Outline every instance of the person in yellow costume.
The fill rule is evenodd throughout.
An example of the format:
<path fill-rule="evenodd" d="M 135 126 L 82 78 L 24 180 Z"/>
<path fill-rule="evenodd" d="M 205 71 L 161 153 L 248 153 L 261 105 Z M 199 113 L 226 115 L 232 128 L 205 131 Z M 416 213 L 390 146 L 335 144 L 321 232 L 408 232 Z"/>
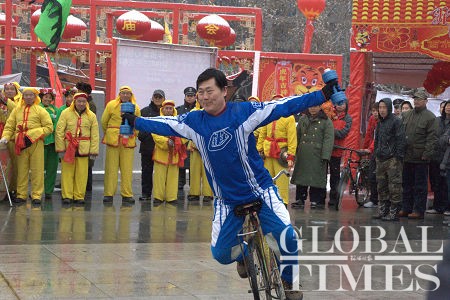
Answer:
<path fill-rule="evenodd" d="M 134 155 L 134 149 L 136 145 L 137 130 L 133 130 L 132 136 L 124 136 L 120 134 L 120 125 L 122 124 L 121 109 L 121 103 L 130 102 L 135 105 L 135 115 L 140 116 L 140 110 L 136 102 L 136 100 L 131 88 L 128 86 L 122 86 L 119 90 L 119 95 L 107 104 L 101 118 L 101 123 L 104 135 L 102 141 L 106 146 L 105 170 L 104 185 L 104 195 L 103 202 L 107 203 L 111 203 L 116 192 L 118 180 L 118 175 L 119 169 L 121 174 L 121 191 L 122 201 L 134 203 L 132 188 L 132 174 Z"/>
<path fill-rule="evenodd" d="M 297 144 L 297 136 L 295 119 L 292 115 L 286 118 L 281 118 L 261 128 L 259 134 L 257 146 L 258 150 L 264 158 L 264 166 L 273 178 L 278 172 L 287 167 L 280 164 L 280 155 L 283 154 L 283 159 L 287 160 L 289 168 L 292 168 L 294 162 Z M 289 201 L 289 178 L 286 176 L 282 176 L 277 179 L 276 185 L 278 188 L 284 203 L 287 205 Z M 275 95 L 272 100 L 282 99 L 282 95 Z"/>
<path fill-rule="evenodd" d="M 74 100 L 70 106 L 61 113 L 56 129 L 55 140 L 56 146 L 56 150 L 61 158 L 61 191 L 63 200 L 63 204 L 70 204 L 72 200 L 77 204 L 85 204 L 85 198 L 87 178 L 86 174 L 88 169 L 89 159 L 96 159 L 99 149 L 99 129 L 96 115 L 89 109 L 88 100 L 88 95 L 84 93 L 76 93 L 73 97 Z"/>
<path fill-rule="evenodd" d="M 197 148 L 193 141 L 189 141 L 187 148 L 190 153 L 190 167 L 189 174 L 190 188 L 189 192 L 188 201 L 193 202 L 200 200 L 200 195 L 203 195 L 203 203 L 210 203 L 213 199 L 213 193 L 206 176 L 206 172 L 204 166 L 200 153 Z M 201 109 L 200 103 L 196 100 L 196 104 L 192 111 Z"/>
<path fill-rule="evenodd" d="M 16 82 L 12 82 L 4 84 L 4 92 L 5 96 L 11 100 L 17 105 L 22 98 L 22 94 L 20 91 L 21 86 Z"/>
<path fill-rule="evenodd" d="M 8 184 L 8 189 L 12 200 L 13 198 L 14 200 L 17 186 L 17 167 L 16 156 L 14 153 L 14 149 L 15 143 L 10 141 L 7 146 L 10 158 L 10 162 L 6 171 L 10 174 L 10 181 Z M 0 95 L 0 137 L 2 134 L 7 120 L 12 112 L 16 106 L 14 101 L 5 96 L 4 91 Z M 4 199 L 0 199 L 0 201 L 8 198 L 7 194 Z"/>
<path fill-rule="evenodd" d="M 154 162 L 153 190 L 154 204 L 158 204 L 164 201 L 172 204 L 176 203 L 178 191 L 178 187 L 179 167 L 184 165 L 184 159 L 187 157 L 185 144 L 187 140 L 176 137 L 170 137 L 151 134 L 155 142 L 155 146 L 152 158 Z M 175 102 L 172 100 L 165 100 L 162 104 L 160 111 L 160 116 L 176 116 L 177 112 L 175 108 Z"/>
<path fill-rule="evenodd" d="M 17 179 L 17 194 L 16 203 L 24 203 L 28 197 L 28 187 L 29 173 L 31 170 L 31 193 L 32 203 L 36 205 L 41 204 L 41 198 L 44 188 L 44 137 L 53 132 L 53 124 L 49 114 L 40 104 L 39 92 L 37 89 L 28 87 L 23 90 L 22 100 L 20 100 L 18 105 L 11 114 L 8 119 L 1 138 L 0 143 L 7 143 L 11 140 L 15 140 L 15 153 L 17 157 L 18 174 Z"/>

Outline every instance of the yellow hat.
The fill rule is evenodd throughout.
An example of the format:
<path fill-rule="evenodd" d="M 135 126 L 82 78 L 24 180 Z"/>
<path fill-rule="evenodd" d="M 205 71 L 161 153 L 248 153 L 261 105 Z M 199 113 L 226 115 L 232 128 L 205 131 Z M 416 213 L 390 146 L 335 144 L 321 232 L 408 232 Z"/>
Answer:
<path fill-rule="evenodd" d="M 34 104 L 38 104 L 42 101 L 41 100 L 39 96 L 39 90 L 35 89 L 37 88 L 29 87 L 27 87 L 23 89 L 22 98 L 23 100 L 23 93 L 30 91 L 35 95 Z M 25 102 L 22 103 L 25 104 Z"/>

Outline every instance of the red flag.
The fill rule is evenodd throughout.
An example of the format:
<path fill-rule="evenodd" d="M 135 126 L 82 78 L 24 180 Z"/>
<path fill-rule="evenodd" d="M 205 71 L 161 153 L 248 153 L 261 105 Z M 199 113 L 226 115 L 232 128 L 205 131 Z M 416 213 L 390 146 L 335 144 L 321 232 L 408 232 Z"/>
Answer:
<path fill-rule="evenodd" d="M 60 107 L 64 104 L 62 94 L 63 92 L 63 88 L 56 71 L 48 54 L 49 53 L 45 53 L 45 57 L 46 55 L 48 69 L 51 86 L 56 91 L 55 104 L 56 107 Z"/>

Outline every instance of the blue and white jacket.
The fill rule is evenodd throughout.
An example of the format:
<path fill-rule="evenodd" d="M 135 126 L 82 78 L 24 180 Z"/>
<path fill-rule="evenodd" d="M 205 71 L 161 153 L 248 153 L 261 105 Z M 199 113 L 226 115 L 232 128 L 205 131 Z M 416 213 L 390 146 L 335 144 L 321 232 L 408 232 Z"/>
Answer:
<path fill-rule="evenodd" d="M 280 118 L 304 111 L 309 107 L 322 104 L 325 100 L 322 92 L 318 91 L 306 95 L 288 97 L 281 100 L 260 103 L 256 102 L 244 102 L 238 103 L 228 102 L 224 111 L 218 116 L 211 116 L 203 110 L 194 111 L 175 117 L 167 117 L 137 118 L 135 122 L 135 128 L 140 131 L 151 132 L 159 135 L 184 137 L 192 140 L 199 150 L 207 173 L 207 177 L 215 196 L 224 201 L 228 205 L 236 205 L 250 202 L 262 197 L 263 191 L 273 185 L 272 179 L 269 173 L 264 167 L 264 163 L 256 149 L 256 142 L 252 132 L 257 128 Z"/>

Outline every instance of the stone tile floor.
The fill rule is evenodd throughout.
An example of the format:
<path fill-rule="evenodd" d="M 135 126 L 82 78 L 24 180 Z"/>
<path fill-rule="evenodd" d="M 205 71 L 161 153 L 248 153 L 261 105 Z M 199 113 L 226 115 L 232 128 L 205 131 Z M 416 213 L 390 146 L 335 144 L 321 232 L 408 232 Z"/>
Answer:
<path fill-rule="evenodd" d="M 150 202 L 137 202 L 133 205 L 122 205 L 120 197 L 116 196 L 112 205 L 102 205 L 102 183 L 97 181 L 85 207 L 62 206 L 60 192 L 54 192 L 52 200 L 47 200 L 39 207 L 33 207 L 29 204 L 10 208 L 7 202 L 0 203 L 0 299 L 253 299 L 248 292 L 248 281 L 239 278 L 235 270 L 235 265 L 221 265 L 212 259 L 209 245 L 211 229 L 212 205 L 188 204 L 182 192 L 177 206 L 163 204 L 154 208 Z M 302 228 L 303 242 L 303 261 L 300 270 L 304 299 L 424 299 L 430 281 L 417 273 L 436 274 L 433 268 L 442 258 L 442 246 L 450 235 L 449 227 L 443 223 L 445 217 L 428 214 L 424 220 L 402 220 L 393 224 L 370 219 L 375 210 L 358 208 L 350 197 L 346 197 L 342 211 L 311 209 L 307 206 L 304 210 L 289 209 L 293 223 Z M 367 234 L 367 226 L 371 226 L 372 242 Z M 135 181 L 134 191 L 140 191 L 139 181 Z M 430 226 L 424 239 L 423 226 Z M 422 255 L 418 260 L 410 254 Z M 372 253 L 366 253 L 370 244 Z M 377 239 L 383 231 L 386 235 Z M 424 255 L 424 243 L 428 247 Z M 397 255 L 407 253 L 400 259 Z M 389 256 L 393 256 L 392 260 L 385 260 Z"/>

